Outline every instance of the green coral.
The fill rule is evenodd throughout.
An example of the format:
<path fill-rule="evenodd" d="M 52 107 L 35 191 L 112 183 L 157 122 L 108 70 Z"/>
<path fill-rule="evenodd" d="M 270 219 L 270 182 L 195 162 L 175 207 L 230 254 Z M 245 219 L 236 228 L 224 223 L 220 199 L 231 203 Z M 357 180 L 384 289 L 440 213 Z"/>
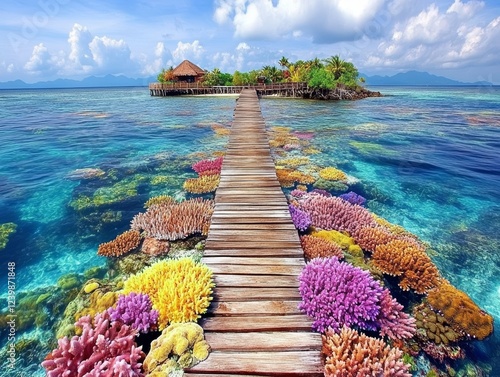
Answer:
<path fill-rule="evenodd" d="M 15 223 L 9 222 L 10 223 L 5 223 L 0 225 L 0 250 L 4 249 L 6 246 L 9 239 L 10 234 L 14 233 L 16 230 L 17 226 Z"/>
<path fill-rule="evenodd" d="M 344 192 L 348 190 L 348 186 L 345 184 L 339 181 L 334 181 L 328 180 L 321 178 L 320 178 L 313 184 L 314 188 L 322 189 L 324 190 L 338 192 Z"/>

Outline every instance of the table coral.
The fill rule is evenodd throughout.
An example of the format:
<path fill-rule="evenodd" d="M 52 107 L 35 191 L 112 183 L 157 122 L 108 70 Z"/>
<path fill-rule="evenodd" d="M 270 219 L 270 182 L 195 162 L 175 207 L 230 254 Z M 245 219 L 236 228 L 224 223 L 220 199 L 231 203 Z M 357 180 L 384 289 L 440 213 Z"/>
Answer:
<path fill-rule="evenodd" d="M 466 293 L 458 289 L 445 280 L 435 289 L 429 292 L 427 298 L 428 304 L 435 310 L 442 314 L 446 320 L 455 330 L 463 333 L 471 337 L 483 340 L 493 332 L 493 317 L 479 308 Z"/>
<path fill-rule="evenodd" d="M 209 345 L 204 339 L 203 329 L 195 323 L 189 322 L 187 323 L 178 323 L 169 325 L 162 333 L 160 337 L 154 340 L 151 345 L 151 349 L 144 362 L 144 369 L 148 374 L 148 376 L 158 373 L 163 373 L 160 375 L 166 375 L 173 370 L 191 367 L 206 359 L 209 355 L 210 349 Z"/>
<path fill-rule="evenodd" d="M 299 290 L 303 299 L 298 308 L 314 319 L 313 327 L 316 331 L 323 332 L 329 327 L 337 332 L 343 325 L 375 330 L 375 321 L 379 314 L 380 308 L 379 303 L 382 293 L 382 288 L 378 282 L 374 280 L 368 272 L 344 262 L 339 262 L 338 258 L 316 258 L 307 264 L 299 277 L 300 283 Z"/>
<path fill-rule="evenodd" d="M 332 181 L 345 181 L 347 180 L 347 176 L 344 172 L 339 169 L 332 167 L 327 167 L 321 170 L 320 169 L 319 175 L 321 179 Z"/>
<path fill-rule="evenodd" d="M 195 262 L 190 258 L 183 258 L 176 260 L 160 261 L 127 279 L 124 284 L 124 294 L 132 292 L 147 294 L 153 303 L 153 308 L 159 311 L 158 325 L 160 330 L 164 329 L 170 322 L 178 322 L 195 321 L 206 312 L 211 300 L 212 289 L 214 285 L 211 271 L 207 266 Z"/>
<path fill-rule="evenodd" d="M 397 239 L 381 245 L 378 245 L 372 255 L 372 262 L 380 271 L 388 275 L 400 277 L 399 286 L 406 291 L 411 289 L 420 294 L 424 294 L 436 286 L 440 278 L 439 272 L 437 268 L 426 253 L 422 246 L 411 240 L 401 240 Z"/>
<path fill-rule="evenodd" d="M 120 376 L 143 377 L 140 360 L 145 356 L 141 349 L 134 341 L 137 331 L 120 322 L 110 322 L 109 315 L 105 312 L 96 316 L 93 321 L 90 316 L 80 318 L 74 325 L 81 328 L 81 336 L 74 336 L 70 339 L 66 337 L 59 339 L 57 348 L 50 353 L 42 363 L 47 372 L 47 377 L 72 376 L 76 377 L 91 376 Z"/>
<path fill-rule="evenodd" d="M 404 363 L 402 358 L 403 352 L 397 348 L 391 348 L 382 340 L 366 336 L 344 326 L 338 335 L 332 330 L 328 330 L 323 337 L 323 346 L 322 351 L 326 356 L 324 375 L 330 377 L 355 377 L 378 376 L 405 377 L 412 377 L 409 371 L 410 365 Z"/>
<path fill-rule="evenodd" d="M 152 303 L 147 294 L 135 294 L 133 292 L 127 295 L 121 295 L 118 300 L 118 301 L 114 307 L 108 309 L 108 312 L 112 321 L 120 321 L 138 331 L 146 334 L 151 328 L 155 329 L 158 318 L 158 311 L 152 309 Z"/>
<path fill-rule="evenodd" d="M 342 248 L 336 243 L 328 241 L 328 240 L 310 235 L 305 235 L 300 237 L 301 245 L 303 249 L 306 260 L 310 260 L 315 258 L 326 257 L 332 257 L 343 258 L 344 254 Z"/>
<path fill-rule="evenodd" d="M 192 199 L 166 206 L 156 205 L 151 206 L 145 213 L 139 213 L 132 219 L 131 226 L 133 230 L 143 231 L 147 236 L 162 240 L 171 240 L 183 239 L 193 234 L 199 233 L 207 235 L 210 221 L 214 208 L 214 204 L 213 200 L 204 200 L 199 198 Z"/>
<path fill-rule="evenodd" d="M 135 230 L 130 230 L 123 233 L 118 236 L 112 241 L 100 244 L 97 251 L 98 255 L 109 257 L 118 257 L 131 251 L 135 249 L 139 246 L 141 239 L 140 233 Z"/>
<path fill-rule="evenodd" d="M 184 190 L 190 193 L 197 194 L 201 194 L 213 192 L 217 189 L 220 181 L 220 175 L 200 175 L 199 177 L 186 179 L 183 185 Z"/>

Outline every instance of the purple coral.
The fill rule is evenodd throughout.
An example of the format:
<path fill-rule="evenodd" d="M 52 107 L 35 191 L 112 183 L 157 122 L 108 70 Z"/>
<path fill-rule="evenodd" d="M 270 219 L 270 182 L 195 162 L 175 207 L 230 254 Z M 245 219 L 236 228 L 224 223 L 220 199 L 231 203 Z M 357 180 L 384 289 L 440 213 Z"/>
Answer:
<path fill-rule="evenodd" d="M 155 327 L 158 319 L 158 311 L 152 309 L 152 304 L 148 294 L 141 294 L 131 293 L 129 294 L 120 296 L 117 303 L 116 307 L 108 309 L 108 312 L 112 321 L 120 321 L 127 325 L 130 325 L 132 328 L 144 333 L 148 332 L 151 327 Z"/>
<path fill-rule="evenodd" d="M 383 336 L 387 335 L 391 340 L 411 338 L 416 332 L 416 323 L 415 319 L 403 311 L 403 306 L 398 303 L 396 299 L 392 297 L 388 289 L 384 289 L 381 296 L 379 317 L 377 318 L 377 322 L 380 327 L 380 335 Z"/>
<path fill-rule="evenodd" d="M 291 197 L 300 198 L 307 194 L 307 192 L 301 190 L 295 189 L 290 192 Z"/>
<path fill-rule="evenodd" d="M 341 198 L 347 201 L 352 204 L 356 204 L 363 207 L 366 202 L 366 198 L 352 191 L 349 192 L 338 196 Z"/>
<path fill-rule="evenodd" d="M 91 316 L 83 316 L 74 325 L 82 328 L 81 336 L 74 336 L 70 339 L 65 337 L 58 340 L 58 348 L 52 351 L 42 363 L 47 372 L 47 377 L 72 376 L 76 377 L 91 376 L 118 376 L 143 377 L 140 360 L 145 357 L 141 347 L 137 347 L 134 341 L 137 331 L 121 322 L 110 322 L 109 315 L 106 311 L 97 315 L 92 322 Z"/>
<path fill-rule="evenodd" d="M 289 205 L 289 211 L 292 218 L 292 220 L 297 230 L 304 231 L 311 225 L 311 217 L 305 212 L 297 208 L 292 205 Z"/>
<path fill-rule="evenodd" d="M 331 197 L 332 195 L 331 193 L 323 189 L 316 188 L 311 191 L 311 193 L 313 193 L 318 194 L 325 197 Z"/>
<path fill-rule="evenodd" d="M 329 327 L 338 332 L 343 326 L 357 326 L 363 329 L 375 330 L 376 326 L 375 322 L 380 312 L 379 304 L 383 290 L 379 283 L 367 272 L 344 262 L 340 262 L 337 258 L 316 258 L 307 264 L 299 277 L 300 283 L 299 291 L 302 297 L 302 301 L 298 308 L 314 319 L 313 327 L 316 331 L 323 332 Z"/>

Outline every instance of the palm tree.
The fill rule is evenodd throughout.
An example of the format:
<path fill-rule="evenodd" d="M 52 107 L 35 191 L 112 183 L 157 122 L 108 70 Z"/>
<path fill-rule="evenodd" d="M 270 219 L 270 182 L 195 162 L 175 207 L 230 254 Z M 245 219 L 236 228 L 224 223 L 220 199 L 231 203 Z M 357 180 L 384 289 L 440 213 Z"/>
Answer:
<path fill-rule="evenodd" d="M 289 60 L 287 60 L 289 59 L 283 56 L 278 62 L 281 67 L 283 67 L 288 68 L 290 64 Z"/>
<path fill-rule="evenodd" d="M 346 63 L 338 56 L 340 55 L 336 55 L 329 58 L 325 59 L 324 60 L 326 64 L 326 69 L 331 72 L 334 76 L 334 80 L 338 80 L 342 74 L 346 71 Z"/>

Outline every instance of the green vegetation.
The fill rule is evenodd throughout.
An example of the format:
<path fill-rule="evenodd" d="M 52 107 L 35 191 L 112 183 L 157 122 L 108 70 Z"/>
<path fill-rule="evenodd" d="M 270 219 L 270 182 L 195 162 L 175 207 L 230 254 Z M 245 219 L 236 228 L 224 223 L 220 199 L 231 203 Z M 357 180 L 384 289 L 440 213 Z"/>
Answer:
<path fill-rule="evenodd" d="M 10 222 L 8 223 L 0 224 L 0 250 L 4 249 L 6 247 L 10 234 L 15 232 L 17 227 L 18 226 L 14 223 Z"/>
<path fill-rule="evenodd" d="M 278 62 L 279 67 L 271 66 L 265 66 L 258 70 L 253 70 L 249 72 L 244 72 L 236 71 L 232 74 L 221 72 L 217 67 L 206 73 L 203 81 L 203 85 L 208 86 L 238 86 L 258 84 L 262 82 L 268 84 L 290 82 L 306 82 L 311 89 L 316 90 L 327 90 L 342 87 L 355 89 L 364 83 L 364 79 L 359 77 L 359 72 L 353 63 L 342 60 L 339 55 L 335 55 L 323 60 L 316 58 L 307 61 L 299 60 L 293 63 L 287 58 L 283 56 Z M 172 74 L 173 68 L 163 69 L 159 74 L 157 78 L 159 82 L 164 83 L 172 82 L 174 78 Z"/>

